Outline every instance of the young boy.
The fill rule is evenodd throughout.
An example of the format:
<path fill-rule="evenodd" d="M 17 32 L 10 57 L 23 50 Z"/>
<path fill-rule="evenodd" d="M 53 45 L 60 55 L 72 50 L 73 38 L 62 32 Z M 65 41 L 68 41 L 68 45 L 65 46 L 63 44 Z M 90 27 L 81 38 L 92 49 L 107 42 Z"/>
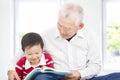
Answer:
<path fill-rule="evenodd" d="M 33 32 L 29 33 L 28 33 L 24 35 L 21 41 L 21 44 L 23 52 L 24 52 L 25 56 L 20 59 L 19 60 L 16 64 L 16 65 L 15 69 L 21 80 L 23 80 L 26 76 L 27 74 L 31 72 L 34 68 L 40 68 L 47 67 L 54 68 L 53 61 L 49 54 L 45 52 L 43 52 L 43 48 L 44 44 L 42 39 L 40 35 L 36 33 L 31 33 Z"/>

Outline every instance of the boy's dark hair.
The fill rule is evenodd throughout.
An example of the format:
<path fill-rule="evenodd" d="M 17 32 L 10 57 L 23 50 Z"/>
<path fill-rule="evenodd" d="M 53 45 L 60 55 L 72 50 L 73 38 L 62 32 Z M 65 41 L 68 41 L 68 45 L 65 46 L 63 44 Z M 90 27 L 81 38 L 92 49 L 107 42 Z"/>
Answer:
<path fill-rule="evenodd" d="M 42 39 L 40 35 L 36 33 L 32 32 L 25 34 L 22 39 L 21 42 L 22 50 L 25 51 L 25 48 L 28 46 L 32 47 L 33 46 L 37 44 L 40 44 L 42 49 L 43 49 L 44 44 Z"/>

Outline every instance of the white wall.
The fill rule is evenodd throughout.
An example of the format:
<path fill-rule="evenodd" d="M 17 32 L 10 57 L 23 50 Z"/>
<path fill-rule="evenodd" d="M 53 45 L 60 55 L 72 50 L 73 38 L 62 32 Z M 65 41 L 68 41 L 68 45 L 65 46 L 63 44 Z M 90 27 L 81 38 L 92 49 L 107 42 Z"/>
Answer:
<path fill-rule="evenodd" d="M 10 19 L 11 11 L 10 13 L 11 8 L 10 10 L 11 6 L 11 2 L 10 1 L 12 0 L 0 0 L 0 73 L 1 71 L 0 76 L 0 80 L 7 80 L 7 72 L 6 74 L 7 70 L 8 63 L 10 59 L 10 55 L 12 55 L 11 50 L 13 48 L 9 47 L 11 46 L 11 40 L 10 42 L 11 36 L 10 37 L 11 33 L 10 31 L 12 30 L 10 29 L 11 23 L 11 19 L 10 21 L 11 17 Z"/>
<path fill-rule="evenodd" d="M 13 20 L 12 22 L 13 18 L 13 0 L 0 0 L 0 56 L 1 54 L 0 59 L 0 80 L 7 80 L 7 69 L 8 63 L 10 59 L 10 56 L 14 54 L 12 54 L 13 52 L 12 53 L 13 48 L 12 50 L 13 42 L 13 37 L 12 39 L 13 33 Z M 85 24 L 86 27 L 91 27 L 95 28 L 96 31 L 97 29 L 98 34 L 101 35 L 101 1 L 103 0 L 70 0 L 71 1 L 75 1 L 79 3 L 83 6 L 85 14 L 85 20 L 84 18 Z M 63 0 L 67 2 L 68 0 Z"/>

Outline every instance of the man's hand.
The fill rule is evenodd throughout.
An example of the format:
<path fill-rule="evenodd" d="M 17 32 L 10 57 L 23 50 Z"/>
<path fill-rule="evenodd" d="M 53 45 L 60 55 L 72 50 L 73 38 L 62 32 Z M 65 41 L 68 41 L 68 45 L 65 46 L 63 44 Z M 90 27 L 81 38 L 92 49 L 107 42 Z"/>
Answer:
<path fill-rule="evenodd" d="M 8 74 L 8 80 L 20 80 L 20 79 L 17 74 L 14 70 L 9 70 L 7 74 Z"/>
<path fill-rule="evenodd" d="M 65 75 L 65 79 L 68 80 L 80 80 L 81 77 L 79 72 L 76 70 L 69 70 L 73 73 L 70 75 Z"/>

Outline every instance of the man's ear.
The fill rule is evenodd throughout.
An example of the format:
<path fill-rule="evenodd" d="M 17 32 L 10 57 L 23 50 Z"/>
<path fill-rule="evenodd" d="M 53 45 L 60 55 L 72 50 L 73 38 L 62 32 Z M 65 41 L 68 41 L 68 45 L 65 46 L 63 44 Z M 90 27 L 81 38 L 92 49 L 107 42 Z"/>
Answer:
<path fill-rule="evenodd" d="M 79 30 L 83 28 L 84 27 L 84 23 L 80 23 L 78 28 Z"/>

